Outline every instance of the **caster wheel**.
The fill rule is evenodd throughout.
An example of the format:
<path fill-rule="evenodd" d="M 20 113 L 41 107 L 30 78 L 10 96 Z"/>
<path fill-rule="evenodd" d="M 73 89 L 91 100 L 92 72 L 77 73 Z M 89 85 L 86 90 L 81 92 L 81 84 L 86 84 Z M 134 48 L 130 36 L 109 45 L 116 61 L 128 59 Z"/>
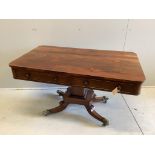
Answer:
<path fill-rule="evenodd" d="M 57 94 L 60 96 L 63 96 L 64 94 L 65 93 L 60 90 L 57 90 Z"/>
<path fill-rule="evenodd" d="M 102 125 L 102 126 L 106 126 L 109 125 L 109 121 L 104 121 Z"/>
<path fill-rule="evenodd" d="M 57 94 L 60 94 L 62 92 L 59 90 L 57 90 Z"/>
<path fill-rule="evenodd" d="M 103 96 L 103 103 L 107 103 L 107 101 L 109 98 L 105 96 Z"/>
<path fill-rule="evenodd" d="M 41 113 L 45 116 L 46 116 L 50 114 L 51 114 L 50 110 L 46 110 Z"/>

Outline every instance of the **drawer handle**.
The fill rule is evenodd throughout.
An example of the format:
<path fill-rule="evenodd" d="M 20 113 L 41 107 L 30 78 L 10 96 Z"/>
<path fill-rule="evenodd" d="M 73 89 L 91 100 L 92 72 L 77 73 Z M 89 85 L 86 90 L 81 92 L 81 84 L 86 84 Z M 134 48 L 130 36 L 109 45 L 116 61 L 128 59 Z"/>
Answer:
<path fill-rule="evenodd" d="M 90 83 L 88 81 L 83 81 L 84 86 L 86 86 Z"/>
<path fill-rule="evenodd" d="M 27 79 L 30 79 L 30 73 L 26 73 L 25 75 Z"/>
<path fill-rule="evenodd" d="M 56 82 L 58 78 L 56 77 L 55 77 L 52 79 Z"/>
<path fill-rule="evenodd" d="M 122 91 L 121 90 L 121 86 L 120 85 L 118 86 L 117 87 L 118 92 Z"/>

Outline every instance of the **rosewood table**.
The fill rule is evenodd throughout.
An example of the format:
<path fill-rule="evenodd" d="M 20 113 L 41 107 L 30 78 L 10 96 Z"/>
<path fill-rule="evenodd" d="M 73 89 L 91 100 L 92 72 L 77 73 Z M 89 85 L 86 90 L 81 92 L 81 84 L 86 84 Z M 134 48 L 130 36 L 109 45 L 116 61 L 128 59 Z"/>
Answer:
<path fill-rule="evenodd" d="M 9 64 L 12 70 L 13 76 L 16 79 L 26 80 L 39 82 L 66 85 L 68 86 L 66 93 L 58 90 L 57 93 L 64 98 L 60 102 L 58 107 L 44 111 L 44 115 L 48 115 L 54 113 L 59 112 L 65 109 L 70 103 L 84 105 L 89 114 L 106 125 L 108 124 L 108 120 L 104 117 L 99 114 L 95 111 L 93 103 L 101 101 L 104 103 L 106 103 L 108 99 L 106 96 L 101 97 L 97 97 L 94 92 L 93 89 L 108 91 L 115 90 L 125 94 L 138 95 L 140 92 L 141 85 L 144 81 L 145 77 L 136 54 L 132 52 L 103 50 L 87 49 L 73 48 L 50 46 L 39 46 Z"/>

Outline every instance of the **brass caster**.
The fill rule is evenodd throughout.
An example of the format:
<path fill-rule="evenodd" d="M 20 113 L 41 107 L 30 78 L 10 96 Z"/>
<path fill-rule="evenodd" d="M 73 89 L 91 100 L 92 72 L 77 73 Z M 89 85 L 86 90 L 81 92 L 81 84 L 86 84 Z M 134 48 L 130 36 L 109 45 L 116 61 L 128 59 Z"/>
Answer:
<path fill-rule="evenodd" d="M 59 96 L 63 96 L 65 93 L 63 91 L 59 90 L 57 90 L 57 92 Z"/>
<path fill-rule="evenodd" d="M 102 102 L 105 103 L 107 103 L 107 101 L 109 98 L 105 96 L 103 96 Z"/>
<path fill-rule="evenodd" d="M 106 126 L 109 125 L 109 121 L 107 120 L 108 121 L 104 121 L 102 125 L 102 126 Z"/>
<path fill-rule="evenodd" d="M 51 112 L 50 110 L 46 110 L 41 113 L 45 116 L 46 116 L 52 113 Z"/>

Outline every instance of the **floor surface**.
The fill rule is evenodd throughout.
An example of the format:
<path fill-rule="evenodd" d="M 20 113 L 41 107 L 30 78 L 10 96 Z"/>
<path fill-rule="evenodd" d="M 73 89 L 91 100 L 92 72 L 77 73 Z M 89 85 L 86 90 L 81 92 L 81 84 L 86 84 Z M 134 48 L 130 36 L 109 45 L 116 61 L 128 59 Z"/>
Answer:
<path fill-rule="evenodd" d="M 126 135 L 134 134 L 138 135 L 145 134 L 155 134 L 155 125 L 154 121 L 155 115 L 155 88 L 142 88 L 141 95 L 137 96 L 116 94 L 115 96 L 107 92 L 95 91 L 98 96 L 106 95 L 110 98 L 107 104 L 101 103 L 95 103 L 95 107 L 96 111 L 107 118 L 110 122 L 109 126 L 102 127 L 100 122 L 96 120 L 89 115 L 84 107 L 79 105 L 70 105 L 63 111 L 59 113 L 46 116 L 42 116 L 42 111 L 57 106 L 61 99 L 56 93 L 56 88 L 51 89 L 45 89 L 41 90 L 37 89 L 0 89 L 0 134 L 64 134 L 98 134 L 105 134 L 109 135 L 116 134 L 128 134 Z"/>

